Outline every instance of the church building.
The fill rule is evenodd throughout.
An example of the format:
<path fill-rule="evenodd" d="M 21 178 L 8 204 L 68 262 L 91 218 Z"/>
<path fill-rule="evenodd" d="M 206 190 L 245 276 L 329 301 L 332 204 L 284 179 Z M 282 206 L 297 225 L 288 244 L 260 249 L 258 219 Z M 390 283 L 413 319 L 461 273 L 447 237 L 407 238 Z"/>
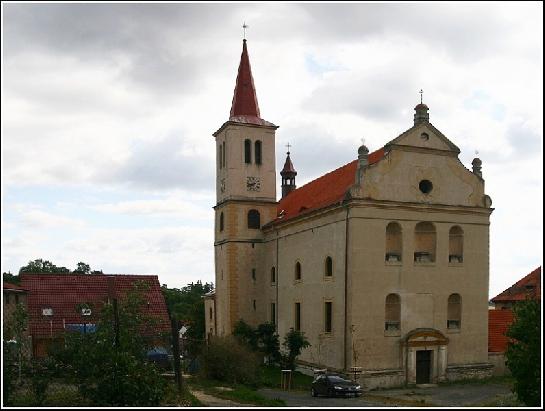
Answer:
<path fill-rule="evenodd" d="M 254 326 L 266 322 L 275 323 L 281 342 L 290 328 L 302 331 L 311 344 L 299 357 L 301 367 L 321 368 L 348 373 L 358 368 L 365 388 L 408 385 L 491 375 L 491 366 L 488 360 L 489 229 L 492 201 L 485 193 L 480 159 L 474 158 L 471 171 L 459 160 L 460 149 L 430 122 L 428 107 L 422 102 L 415 107 L 413 123 L 407 130 L 371 153 L 364 144 L 354 154 L 354 160 L 298 188 L 296 184 L 297 172 L 289 151 L 280 174 L 282 191 L 280 200 L 276 192 L 277 177 L 275 135 L 278 126 L 261 118 L 246 42 L 244 41 L 229 119 L 213 135 L 216 141 L 215 270 L 215 291 L 205 298 L 207 332 L 209 337 L 230 335 L 239 318 Z"/>

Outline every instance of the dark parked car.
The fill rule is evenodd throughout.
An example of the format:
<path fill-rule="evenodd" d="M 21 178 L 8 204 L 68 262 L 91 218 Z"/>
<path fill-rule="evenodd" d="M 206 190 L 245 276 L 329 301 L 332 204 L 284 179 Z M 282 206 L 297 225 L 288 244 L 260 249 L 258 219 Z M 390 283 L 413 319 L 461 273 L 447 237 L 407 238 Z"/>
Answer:
<path fill-rule="evenodd" d="M 312 396 L 325 395 L 329 397 L 344 395 L 353 395 L 358 396 L 362 395 L 362 390 L 360 385 L 352 381 L 343 378 L 337 375 L 321 374 L 316 377 L 311 386 L 311 392 Z"/>

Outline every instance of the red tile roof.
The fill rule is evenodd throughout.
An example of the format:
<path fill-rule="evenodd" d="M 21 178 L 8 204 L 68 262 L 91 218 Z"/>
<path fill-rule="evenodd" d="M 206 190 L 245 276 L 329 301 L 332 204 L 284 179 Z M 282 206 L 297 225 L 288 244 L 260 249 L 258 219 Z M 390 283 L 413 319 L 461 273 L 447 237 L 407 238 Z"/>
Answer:
<path fill-rule="evenodd" d="M 30 333 L 36 337 L 49 337 L 63 331 L 65 324 L 76 324 L 83 323 L 82 316 L 75 310 L 78 304 L 89 303 L 92 307 L 92 315 L 85 322 L 95 323 L 99 311 L 103 304 L 110 298 L 123 298 L 137 281 L 145 281 L 150 287 L 144 295 L 149 305 L 143 308 L 159 321 L 156 329 L 161 332 L 169 330 L 169 318 L 166 304 L 156 275 L 55 275 L 21 274 L 21 285 L 28 290 L 28 306 Z M 50 308 L 54 311 L 51 317 L 42 316 L 42 308 Z"/>
<path fill-rule="evenodd" d="M 314 180 L 291 192 L 281 199 L 277 207 L 277 215 L 283 215 L 272 222 L 274 224 L 293 218 L 302 214 L 329 206 L 342 201 L 347 191 L 355 182 L 355 176 L 358 160 L 355 160 L 347 164 Z M 384 149 L 382 148 L 370 154 L 368 158 L 369 164 L 377 163 L 384 155 Z"/>
<path fill-rule="evenodd" d="M 3 282 L 3 289 L 5 290 L 22 291 L 22 292 L 26 291 L 24 288 L 18 285 L 6 282 Z"/>
<path fill-rule="evenodd" d="M 506 351 L 508 342 L 508 338 L 504 335 L 510 325 L 513 321 L 514 315 L 512 311 L 508 309 L 503 309 L 501 310 L 488 310 L 489 315 L 488 322 L 488 352 L 497 352 L 501 353 Z"/>
<path fill-rule="evenodd" d="M 239 66 L 230 114 L 230 118 L 240 117 L 238 116 L 248 117 L 252 119 L 260 119 L 260 113 L 249 58 L 246 43 L 246 38 L 243 41 L 243 49 Z"/>
<path fill-rule="evenodd" d="M 514 302 L 524 300 L 528 296 L 536 299 L 541 300 L 541 265 L 529 274 L 495 297 L 491 301 L 495 303 L 498 302 Z"/>

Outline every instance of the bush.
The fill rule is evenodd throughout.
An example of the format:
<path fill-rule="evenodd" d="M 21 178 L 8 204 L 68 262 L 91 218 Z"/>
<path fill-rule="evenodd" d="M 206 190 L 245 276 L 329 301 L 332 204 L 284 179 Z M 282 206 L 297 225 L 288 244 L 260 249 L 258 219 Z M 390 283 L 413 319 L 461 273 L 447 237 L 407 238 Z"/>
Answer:
<path fill-rule="evenodd" d="M 259 357 L 245 345 L 232 336 L 226 337 L 217 337 L 213 338 L 208 346 L 204 351 L 202 355 L 202 373 L 205 378 L 217 380 L 232 383 L 238 383 L 252 385 L 257 385 L 259 378 L 258 373 L 259 361 Z"/>
<path fill-rule="evenodd" d="M 295 363 L 296 359 L 301 353 L 303 349 L 309 347 L 310 345 L 309 341 L 305 337 L 303 332 L 298 331 L 291 328 L 289 332 L 285 336 L 284 340 L 283 345 L 287 350 L 287 354 L 283 358 L 284 366 L 288 366 L 290 370 L 295 370 Z"/>

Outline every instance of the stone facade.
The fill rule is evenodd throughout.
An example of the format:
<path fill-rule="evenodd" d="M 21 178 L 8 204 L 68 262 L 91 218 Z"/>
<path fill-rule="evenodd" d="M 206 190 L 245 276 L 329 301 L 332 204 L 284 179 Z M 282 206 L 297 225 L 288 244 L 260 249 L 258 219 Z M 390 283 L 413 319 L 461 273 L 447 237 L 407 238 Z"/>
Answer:
<path fill-rule="evenodd" d="M 300 355 L 300 363 L 347 373 L 351 367 L 361 367 L 363 383 L 368 388 L 424 383 L 489 374 L 487 334 L 489 269 L 489 232 L 491 201 L 485 194 L 481 169 L 471 172 L 458 160 L 460 150 L 431 124 L 425 107 L 426 117 L 419 116 L 412 127 L 373 154 L 373 162 L 366 148 L 359 150 L 356 168 L 342 198 L 307 211 L 303 204 L 296 214 L 283 218 L 284 205 L 300 191 L 321 183 L 316 180 L 288 194 L 280 202 L 276 202 L 275 135 L 273 127 L 225 123 L 215 134 L 218 152 L 226 141 L 227 166 L 218 167 L 215 243 L 216 292 L 206 300 L 207 312 L 215 303 L 214 316 L 207 315 L 207 329 L 218 335 L 229 335 L 236 320 L 242 319 L 253 325 L 268 321 L 276 323 L 280 339 L 298 323 L 312 345 Z M 263 163 L 258 166 L 244 162 L 244 139 L 263 141 Z M 247 215 L 251 209 L 259 210 L 261 229 L 248 229 Z M 260 192 L 247 185 L 248 177 L 257 177 L 261 182 Z M 348 165 L 331 173 L 347 173 Z"/>

